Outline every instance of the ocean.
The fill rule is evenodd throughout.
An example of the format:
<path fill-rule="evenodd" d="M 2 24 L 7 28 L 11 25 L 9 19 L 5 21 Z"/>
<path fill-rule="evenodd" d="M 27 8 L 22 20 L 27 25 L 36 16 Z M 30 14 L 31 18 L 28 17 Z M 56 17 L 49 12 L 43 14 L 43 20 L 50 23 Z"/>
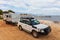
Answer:
<path fill-rule="evenodd" d="M 60 23 L 60 16 L 35 16 L 36 19 L 42 20 L 46 20 L 55 21 L 59 21 Z"/>

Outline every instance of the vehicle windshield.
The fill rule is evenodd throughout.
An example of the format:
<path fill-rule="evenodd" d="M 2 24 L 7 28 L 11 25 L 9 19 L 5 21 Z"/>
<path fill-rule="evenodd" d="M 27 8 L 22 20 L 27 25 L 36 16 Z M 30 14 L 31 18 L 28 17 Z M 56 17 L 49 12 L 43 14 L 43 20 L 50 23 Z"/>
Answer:
<path fill-rule="evenodd" d="M 36 25 L 41 23 L 37 20 L 35 19 L 34 19 L 31 20 L 32 25 Z"/>

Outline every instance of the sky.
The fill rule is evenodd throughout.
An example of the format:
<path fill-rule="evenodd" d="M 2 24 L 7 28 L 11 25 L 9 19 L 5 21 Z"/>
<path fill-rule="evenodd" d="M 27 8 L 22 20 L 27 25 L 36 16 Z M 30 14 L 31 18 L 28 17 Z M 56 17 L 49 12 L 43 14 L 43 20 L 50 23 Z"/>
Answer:
<path fill-rule="evenodd" d="M 60 15 L 60 0 L 0 0 L 0 9 L 5 10 L 3 11 L 8 10 L 12 10 L 16 12 L 23 13 L 33 14 L 38 15 Z"/>

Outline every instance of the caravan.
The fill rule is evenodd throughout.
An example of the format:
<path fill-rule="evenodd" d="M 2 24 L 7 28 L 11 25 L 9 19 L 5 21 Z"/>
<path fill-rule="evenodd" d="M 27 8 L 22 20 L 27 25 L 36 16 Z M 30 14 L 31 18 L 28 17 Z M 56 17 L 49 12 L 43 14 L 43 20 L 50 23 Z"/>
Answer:
<path fill-rule="evenodd" d="M 3 14 L 3 20 L 5 20 L 6 24 L 11 23 L 15 23 L 16 25 L 19 20 L 20 16 L 19 14 L 11 13 L 5 13 L 7 14 Z"/>

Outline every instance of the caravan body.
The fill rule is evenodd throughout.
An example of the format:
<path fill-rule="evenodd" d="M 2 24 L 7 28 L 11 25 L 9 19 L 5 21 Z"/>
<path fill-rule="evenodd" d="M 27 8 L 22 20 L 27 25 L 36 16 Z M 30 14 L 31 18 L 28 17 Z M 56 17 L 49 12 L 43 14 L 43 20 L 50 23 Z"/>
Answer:
<path fill-rule="evenodd" d="M 3 19 L 7 22 L 13 23 L 17 23 L 19 21 L 20 15 L 18 14 L 11 13 L 9 14 L 3 14 Z"/>

